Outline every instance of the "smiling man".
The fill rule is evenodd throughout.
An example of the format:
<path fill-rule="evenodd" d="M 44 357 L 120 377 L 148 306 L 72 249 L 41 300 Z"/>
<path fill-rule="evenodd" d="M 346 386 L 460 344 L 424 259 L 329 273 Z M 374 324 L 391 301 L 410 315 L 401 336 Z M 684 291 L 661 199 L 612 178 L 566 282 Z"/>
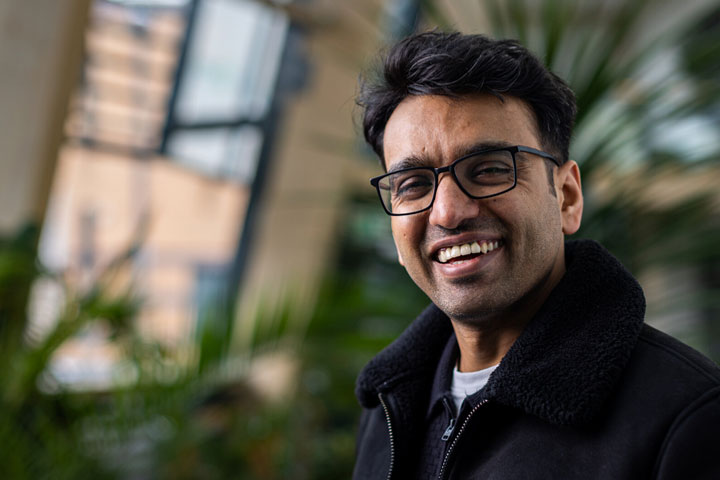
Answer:
<path fill-rule="evenodd" d="M 590 241 L 566 242 L 564 237 L 579 230 L 583 207 L 579 166 L 567 156 L 576 107 L 573 92 L 518 43 L 479 36 L 430 32 L 410 37 L 389 50 L 378 82 L 364 85 L 360 97 L 365 137 L 379 157 L 386 173 L 371 180 L 390 219 L 399 262 L 433 302 L 397 340 L 372 360 L 359 375 L 356 393 L 364 409 L 358 435 L 355 479 L 496 478 L 600 479 L 673 478 L 720 478 L 720 449 L 715 432 L 720 425 L 720 369 L 700 354 L 644 324 L 645 301 L 640 286 L 602 246 Z"/>

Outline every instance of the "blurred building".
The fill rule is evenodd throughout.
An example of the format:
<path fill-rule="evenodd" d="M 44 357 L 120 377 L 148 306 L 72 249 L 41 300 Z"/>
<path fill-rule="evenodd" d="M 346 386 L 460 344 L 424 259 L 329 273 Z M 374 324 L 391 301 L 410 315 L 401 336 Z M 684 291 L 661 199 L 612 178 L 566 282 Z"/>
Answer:
<path fill-rule="evenodd" d="M 142 304 L 138 328 L 148 339 L 179 349 L 187 348 L 191 342 L 200 291 L 208 270 L 223 269 L 233 257 L 240 225 L 248 200 L 249 185 L 219 176 L 203 174 L 158 153 L 163 137 L 187 25 L 187 6 L 168 7 L 132 6 L 96 0 L 92 5 L 85 37 L 86 52 L 81 81 L 72 98 L 65 127 L 66 139 L 60 152 L 40 250 L 41 261 L 53 271 L 62 272 L 71 286 L 82 291 L 95 285 L 115 261 L 136 247 L 139 251 L 114 275 L 112 290 L 130 289 Z M 78 384 L 97 383 L 103 385 L 111 378 L 111 364 L 103 360 L 114 347 L 97 339 L 98 332 L 87 332 L 84 336 L 66 344 L 58 354 L 56 376 L 62 381 Z M 34 292 L 37 299 L 42 299 L 42 290 Z"/>
<path fill-rule="evenodd" d="M 41 241 L 40 258 L 52 271 L 61 272 L 71 288 L 81 291 L 101 282 L 120 294 L 128 288 L 142 303 L 137 327 L 146 338 L 171 348 L 181 359 L 190 357 L 203 323 L 227 297 L 228 288 L 240 294 L 232 344 L 236 350 L 248 348 L 259 322 L 271 322 L 277 311 L 289 312 L 291 328 L 302 334 L 328 259 L 333 254 L 338 221 L 347 187 L 370 176 L 373 164 L 354 161 L 361 153 L 354 134 L 352 114 L 357 74 L 381 37 L 373 19 L 380 7 L 372 2 L 317 2 L 283 5 L 249 0 L 157 1 L 97 1 L 92 1 L 85 34 L 85 55 L 80 82 L 72 96 Z M 53 373 L 59 381 L 82 388 L 106 386 L 113 377 L 117 352 L 98 327 L 65 344 L 57 356 Z M 39 337 L 51 327 L 63 297 L 53 282 L 42 282 L 35 287 L 32 334 Z M 116 261 L 130 251 L 136 252 L 117 270 Z"/>

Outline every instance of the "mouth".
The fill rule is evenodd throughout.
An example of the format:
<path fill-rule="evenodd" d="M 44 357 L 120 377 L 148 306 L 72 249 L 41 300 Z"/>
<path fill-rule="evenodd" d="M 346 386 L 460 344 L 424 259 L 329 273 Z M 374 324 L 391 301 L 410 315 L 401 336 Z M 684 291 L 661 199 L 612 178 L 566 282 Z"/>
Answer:
<path fill-rule="evenodd" d="M 476 257 L 484 255 L 500 247 L 500 241 L 473 241 L 473 242 L 450 246 L 439 249 L 436 255 L 436 260 L 441 263 L 446 264 L 448 263 L 453 264 L 461 263 Z"/>

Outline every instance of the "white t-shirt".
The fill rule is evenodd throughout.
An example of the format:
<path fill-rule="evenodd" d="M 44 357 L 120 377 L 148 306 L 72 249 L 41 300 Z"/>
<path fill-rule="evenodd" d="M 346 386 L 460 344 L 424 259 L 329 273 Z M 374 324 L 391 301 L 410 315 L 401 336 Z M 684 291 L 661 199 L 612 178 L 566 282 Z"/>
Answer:
<path fill-rule="evenodd" d="M 451 387 L 451 393 L 456 408 L 456 412 L 458 412 L 463 401 L 466 397 L 475 393 L 484 387 L 493 371 L 497 368 L 498 364 L 482 370 L 471 372 L 459 372 L 456 365 L 453 370 L 453 377 Z"/>

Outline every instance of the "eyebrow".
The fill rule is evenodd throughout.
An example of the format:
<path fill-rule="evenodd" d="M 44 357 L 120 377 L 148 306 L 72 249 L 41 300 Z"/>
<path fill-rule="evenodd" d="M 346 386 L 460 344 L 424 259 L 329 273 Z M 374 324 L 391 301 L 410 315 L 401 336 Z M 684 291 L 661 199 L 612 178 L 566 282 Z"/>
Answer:
<path fill-rule="evenodd" d="M 427 157 L 409 156 L 393 164 L 392 168 L 388 170 L 388 173 L 392 173 L 398 171 L 411 168 L 420 167 L 428 167 L 431 162 L 429 158 Z"/>
<path fill-rule="evenodd" d="M 480 141 L 461 148 L 457 151 L 456 159 L 474 153 L 486 150 L 498 149 L 510 147 L 516 145 L 505 141 Z"/>
<path fill-rule="evenodd" d="M 508 142 L 502 141 L 480 141 L 460 148 L 457 152 L 453 159 L 454 160 L 476 152 L 487 150 L 497 149 L 509 147 L 515 145 Z M 386 172 L 391 173 L 405 169 L 421 167 L 429 167 L 432 162 L 431 157 L 423 156 L 410 155 L 394 163 L 391 169 Z"/>

